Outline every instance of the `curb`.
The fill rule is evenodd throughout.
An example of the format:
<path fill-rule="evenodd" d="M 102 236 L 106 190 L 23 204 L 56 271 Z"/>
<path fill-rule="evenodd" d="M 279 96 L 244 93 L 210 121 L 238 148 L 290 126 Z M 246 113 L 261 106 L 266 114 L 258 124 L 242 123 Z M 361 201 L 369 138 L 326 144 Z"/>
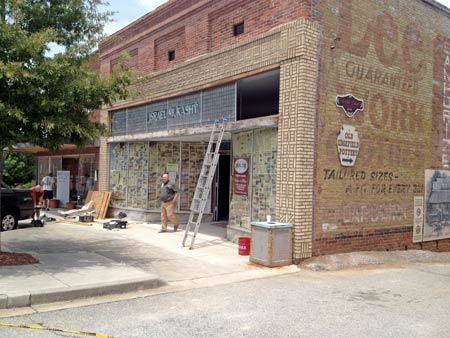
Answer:
<path fill-rule="evenodd" d="M 405 251 L 392 251 L 388 252 L 378 251 L 367 251 L 346 253 L 331 255 L 320 256 L 307 259 L 300 263 L 298 267 L 314 271 L 336 271 L 355 268 L 395 264 L 393 265 L 412 264 L 421 264 L 450 263 L 450 252 L 435 252 L 423 250 L 409 250 Z"/>
<path fill-rule="evenodd" d="M 90 284 L 82 286 L 71 287 L 50 289 L 29 292 L 17 293 L 13 293 L 6 295 L 0 294 L 0 309 L 7 309 L 23 307 L 27 307 L 40 304 L 45 304 L 63 301 L 67 301 L 84 298 L 131 292 L 139 291 L 156 288 L 166 285 L 168 283 L 156 276 L 149 278 L 141 278 L 131 279 L 115 282 Z"/>

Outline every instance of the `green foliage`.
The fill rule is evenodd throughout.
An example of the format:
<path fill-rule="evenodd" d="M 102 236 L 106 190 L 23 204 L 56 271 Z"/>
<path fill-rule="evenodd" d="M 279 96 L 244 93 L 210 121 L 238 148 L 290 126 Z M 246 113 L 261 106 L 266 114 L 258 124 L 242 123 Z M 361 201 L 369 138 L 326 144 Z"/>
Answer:
<path fill-rule="evenodd" d="M 36 170 L 36 158 L 34 154 L 13 152 L 9 152 L 4 154 L 4 164 L 3 179 L 5 183 L 12 187 L 27 184 L 31 185 L 31 181 L 34 177 Z"/>
<path fill-rule="evenodd" d="M 97 10 L 102 0 L 0 0 L 0 118 L 2 125 L 0 132 L 0 144 L 2 148 L 21 142 L 29 142 L 50 149 L 57 149 L 61 144 L 68 143 L 82 146 L 105 133 L 105 126 L 89 121 L 90 112 L 119 99 L 123 99 L 128 95 L 127 88 L 131 80 L 130 73 L 123 68 L 106 79 L 99 78 L 98 74 L 90 68 L 89 63 L 93 58 L 93 51 L 102 37 L 103 25 L 110 20 L 111 12 L 101 13 Z M 61 46 L 64 51 L 53 56 L 48 55 L 51 45 Z"/>

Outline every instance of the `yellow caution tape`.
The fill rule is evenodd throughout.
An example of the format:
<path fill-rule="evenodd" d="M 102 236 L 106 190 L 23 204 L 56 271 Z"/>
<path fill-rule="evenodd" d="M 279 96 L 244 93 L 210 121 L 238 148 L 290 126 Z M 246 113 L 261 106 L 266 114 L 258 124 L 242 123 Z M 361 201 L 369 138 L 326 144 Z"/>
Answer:
<path fill-rule="evenodd" d="M 89 336 L 101 338 L 114 338 L 114 337 L 107 335 L 99 333 L 87 332 L 80 331 L 66 330 L 60 329 L 50 328 L 39 326 L 24 325 L 20 325 L 4 323 L 0 323 L 0 326 L 6 327 L 19 328 L 27 329 L 40 330 L 57 332 L 68 333 L 79 335 Z"/>

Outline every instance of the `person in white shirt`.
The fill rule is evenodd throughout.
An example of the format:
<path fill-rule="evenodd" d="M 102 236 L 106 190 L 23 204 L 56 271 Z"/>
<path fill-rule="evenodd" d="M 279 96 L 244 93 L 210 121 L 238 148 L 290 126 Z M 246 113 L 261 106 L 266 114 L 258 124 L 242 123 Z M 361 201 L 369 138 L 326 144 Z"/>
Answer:
<path fill-rule="evenodd" d="M 46 208 L 46 210 L 50 210 L 49 207 L 49 201 L 54 198 L 53 197 L 53 190 L 55 183 L 52 172 L 49 173 L 49 174 L 42 179 L 42 184 L 44 192 L 43 198 L 44 200 L 44 205 Z"/>

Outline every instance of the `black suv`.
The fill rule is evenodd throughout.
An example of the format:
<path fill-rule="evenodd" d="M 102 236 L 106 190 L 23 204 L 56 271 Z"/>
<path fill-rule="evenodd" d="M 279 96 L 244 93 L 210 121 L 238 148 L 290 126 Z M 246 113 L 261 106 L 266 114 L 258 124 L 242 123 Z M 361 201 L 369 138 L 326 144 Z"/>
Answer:
<path fill-rule="evenodd" d="M 12 230 L 16 228 L 19 220 L 27 219 L 32 217 L 34 206 L 31 196 L 31 189 L 15 189 L 9 188 L 5 183 L 1 183 L 1 218 L 0 231 Z"/>

